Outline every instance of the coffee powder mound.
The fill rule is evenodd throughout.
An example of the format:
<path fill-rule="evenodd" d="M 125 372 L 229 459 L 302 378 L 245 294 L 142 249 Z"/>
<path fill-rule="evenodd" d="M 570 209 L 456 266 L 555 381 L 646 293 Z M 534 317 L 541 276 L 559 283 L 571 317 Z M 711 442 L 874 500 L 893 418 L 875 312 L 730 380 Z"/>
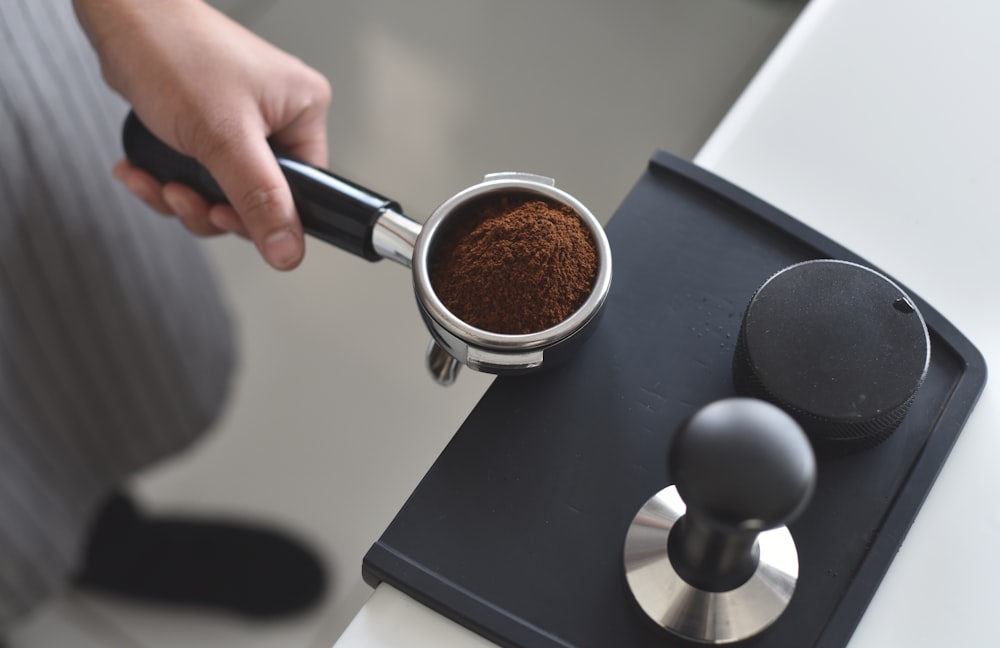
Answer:
<path fill-rule="evenodd" d="M 547 329 L 563 321 L 579 308 L 590 294 L 597 272 L 598 263 L 596 249 L 590 233 L 573 210 L 566 206 L 540 198 L 501 196 L 480 204 L 472 216 L 445 234 L 431 255 L 428 268 L 433 289 L 446 308 L 463 321 L 478 328 L 500 334 L 527 334 Z"/>

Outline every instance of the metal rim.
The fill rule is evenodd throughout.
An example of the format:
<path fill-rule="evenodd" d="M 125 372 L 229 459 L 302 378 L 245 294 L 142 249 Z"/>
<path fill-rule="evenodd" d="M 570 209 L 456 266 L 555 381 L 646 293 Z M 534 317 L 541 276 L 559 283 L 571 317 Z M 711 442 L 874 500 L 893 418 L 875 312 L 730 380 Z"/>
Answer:
<path fill-rule="evenodd" d="M 637 604 L 651 620 L 665 630 L 689 640 L 709 644 L 726 644 L 746 639 L 757 634 L 772 624 L 783 612 L 793 594 L 798 574 L 798 562 L 793 539 L 787 528 L 782 527 L 761 533 L 758 537 L 760 560 L 756 571 L 747 582 L 733 590 L 722 592 L 709 592 L 695 588 L 682 579 L 673 568 L 667 550 L 667 541 L 671 530 L 686 508 L 675 487 L 671 486 L 659 492 L 647 501 L 636 515 L 627 532 L 623 554 L 626 579 Z"/>
<path fill-rule="evenodd" d="M 610 288 L 611 274 L 611 251 L 606 235 L 599 221 L 581 202 L 569 194 L 551 185 L 528 179 L 509 178 L 488 180 L 468 188 L 451 197 L 434 211 L 423 226 L 414 250 L 413 271 L 416 294 L 428 315 L 447 331 L 472 346 L 502 351 L 522 351 L 549 347 L 568 337 L 588 324 L 603 306 Z M 438 298 L 432 289 L 428 269 L 429 253 L 435 236 L 451 213 L 471 199 L 507 190 L 516 190 L 537 194 L 568 206 L 576 213 L 591 233 L 598 255 L 598 272 L 590 295 L 576 312 L 555 326 L 529 334 L 500 334 L 470 326 L 450 312 Z"/>

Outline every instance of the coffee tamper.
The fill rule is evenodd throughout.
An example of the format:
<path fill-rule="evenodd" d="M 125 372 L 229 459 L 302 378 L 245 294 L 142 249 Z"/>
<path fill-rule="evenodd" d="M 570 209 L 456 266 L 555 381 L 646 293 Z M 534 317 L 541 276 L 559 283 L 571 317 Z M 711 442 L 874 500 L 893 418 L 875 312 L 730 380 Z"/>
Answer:
<path fill-rule="evenodd" d="M 736 642 L 758 634 L 776 620 L 791 600 L 798 574 L 798 557 L 792 537 L 786 525 L 805 508 L 815 488 L 816 464 L 812 448 L 800 425 L 779 407 L 753 398 L 731 398 L 710 403 L 685 421 L 677 431 L 666 460 L 674 485 L 657 493 L 639 510 L 627 532 L 624 550 L 625 578 L 638 605 L 656 625 L 689 640 L 711 644 Z"/>

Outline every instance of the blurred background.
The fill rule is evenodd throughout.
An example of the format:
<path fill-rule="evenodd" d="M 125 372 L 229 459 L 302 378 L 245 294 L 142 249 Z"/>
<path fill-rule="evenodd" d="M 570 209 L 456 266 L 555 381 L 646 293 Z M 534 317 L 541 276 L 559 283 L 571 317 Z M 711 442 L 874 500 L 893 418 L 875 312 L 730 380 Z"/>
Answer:
<path fill-rule="evenodd" d="M 422 222 L 446 198 L 494 171 L 523 171 L 549 176 L 606 222 L 642 172 L 651 153 L 661 148 L 691 159 L 803 7 L 806 0 L 422 0 L 216 0 L 212 3 L 251 29 L 326 74 L 335 90 L 329 122 L 331 170 L 399 201 L 408 215 Z M 279 623 L 257 624 L 216 615 L 141 606 L 73 592 L 53 602 L 15 631 L 8 648 L 169 648 L 210 646 L 330 648 L 372 591 L 360 578 L 361 560 L 490 383 L 490 377 L 465 370 L 450 389 L 436 386 L 425 371 L 423 355 L 429 339 L 417 312 L 407 270 L 392 262 L 368 263 L 312 240 L 302 268 L 285 275 L 266 268 L 248 243 L 230 238 L 204 242 L 218 269 L 238 324 L 241 364 L 225 412 L 212 434 L 185 455 L 140 475 L 134 487 L 152 510 L 198 512 L 270 521 L 299 533 L 324 553 L 335 583 L 323 605 L 308 615 Z"/>

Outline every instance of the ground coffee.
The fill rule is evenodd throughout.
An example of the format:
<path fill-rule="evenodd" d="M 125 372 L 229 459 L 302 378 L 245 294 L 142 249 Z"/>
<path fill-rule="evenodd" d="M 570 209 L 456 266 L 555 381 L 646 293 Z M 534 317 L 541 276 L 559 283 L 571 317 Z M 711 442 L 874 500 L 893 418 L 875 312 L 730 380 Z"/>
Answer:
<path fill-rule="evenodd" d="M 576 214 L 567 206 L 534 196 L 503 196 L 491 198 L 475 206 L 474 213 L 444 235 L 431 254 L 428 268 L 433 289 L 446 308 L 463 321 L 478 328 L 501 334 L 524 334 L 540 331 L 560 323 L 578 309 L 590 294 L 597 272 L 597 252 L 590 233 Z"/>

